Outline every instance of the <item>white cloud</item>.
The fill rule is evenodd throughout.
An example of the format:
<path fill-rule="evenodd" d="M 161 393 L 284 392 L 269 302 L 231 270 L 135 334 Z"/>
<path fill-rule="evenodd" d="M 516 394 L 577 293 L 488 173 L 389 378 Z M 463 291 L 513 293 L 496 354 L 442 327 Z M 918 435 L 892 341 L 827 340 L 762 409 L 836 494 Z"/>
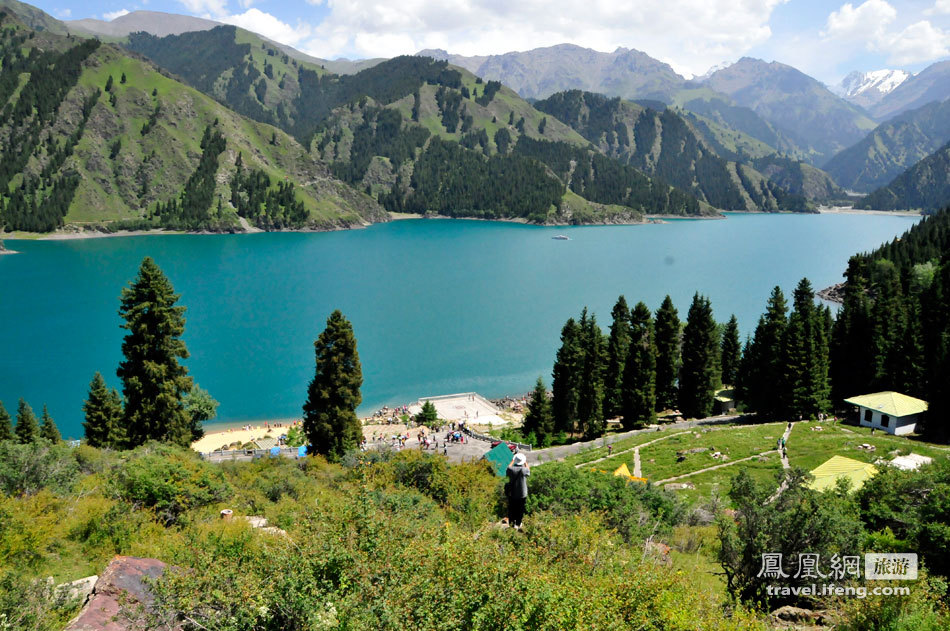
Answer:
<path fill-rule="evenodd" d="M 227 15 L 227 6 L 228 0 L 179 0 L 182 5 L 190 12 L 194 14 L 199 14 L 211 17 L 217 17 Z"/>
<path fill-rule="evenodd" d="M 935 60 L 950 55 L 950 33 L 936 27 L 928 21 L 919 21 L 909 26 L 895 35 L 888 36 L 881 48 L 890 55 L 889 62 L 893 64 L 908 64 Z"/>
<path fill-rule="evenodd" d="M 926 20 L 919 21 L 900 29 L 900 25 L 894 25 L 898 18 L 898 11 L 885 0 L 869 0 L 856 7 L 850 3 L 844 4 L 840 9 L 829 14 L 825 30 L 820 33 L 825 44 L 835 43 L 842 45 L 861 41 L 867 50 L 884 54 L 888 57 L 887 63 L 897 65 L 931 61 L 950 55 L 950 34 Z M 937 0 L 935 8 L 924 13 L 931 13 L 945 6 L 950 13 L 950 0 Z"/>
<path fill-rule="evenodd" d="M 130 13 L 130 11 L 124 8 L 113 12 L 108 12 L 103 14 L 103 19 L 107 21 L 111 21 L 117 18 L 121 17 Z"/>
<path fill-rule="evenodd" d="M 250 8 L 253 4 L 255 0 L 238 0 L 239 3 L 242 8 L 246 9 Z"/>
<path fill-rule="evenodd" d="M 65 19 L 70 18 L 72 14 L 71 9 L 67 8 L 62 8 L 58 9 L 54 9 L 54 13 L 55 13 L 57 17 Z"/>
<path fill-rule="evenodd" d="M 929 15 L 950 14 L 950 0 L 936 0 L 936 1 L 933 7 L 925 11 L 925 14 Z"/>
<path fill-rule="evenodd" d="M 821 32 L 823 36 L 828 38 L 845 39 L 858 39 L 869 40 L 881 37 L 884 33 L 886 27 L 897 18 L 897 10 L 885 0 L 868 0 L 857 7 L 849 3 L 844 4 L 840 9 L 829 14 L 825 30 Z"/>
<path fill-rule="evenodd" d="M 277 42 L 293 46 L 311 34 L 312 28 L 307 24 L 301 22 L 295 27 L 283 22 L 269 13 L 263 12 L 255 8 L 251 8 L 241 14 L 218 16 L 219 21 L 237 26 L 262 35 Z"/>
<path fill-rule="evenodd" d="M 612 0 L 588 0 L 580 4 L 573 0 L 407 0 L 395 4 L 371 0 L 308 0 L 312 5 L 325 5 L 330 14 L 313 30 L 313 36 L 301 45 L 306 52 L 322 57 L 386 57 L 413 53 L 424 48 L 443 48 L 458 54 L 497 54 L 567 42 L 604 51 L 622 46 L 639 49 L 672 65 L 679 73 L 698 74 L 725 58 L 736 58 L 772 36 L 768 23 L 774 8 L 788 0 L 640 0 L 631 3 Z"/>

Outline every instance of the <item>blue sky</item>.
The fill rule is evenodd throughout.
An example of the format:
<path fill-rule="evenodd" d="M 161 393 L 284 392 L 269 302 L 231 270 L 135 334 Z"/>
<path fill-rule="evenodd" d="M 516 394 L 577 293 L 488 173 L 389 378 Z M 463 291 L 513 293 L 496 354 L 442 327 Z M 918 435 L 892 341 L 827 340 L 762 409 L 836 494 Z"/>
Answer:
<path fill-rule="evenodd" d="M 834 84 L 850 71 L 900 68 L 914 72 L 950 55 L 950 0 L 870 0 L 847 2 L 814 0 L 583 0 L 387 0 L 44 0 L 36 5 L 60 19 L 98 18 L 107 19 L 138 9 L 188 14 L 236 24 L 322 58 L 362 58 L 412 53 L 424 48 L 441 48 L 464 55 L 493 54 L 569 42 L 606 52 L 620 46 L 641 50 L 670 64 L 683 75 L 701 74 L 714 65 L 748 56 L 787 63 L 827 83 Z"/>

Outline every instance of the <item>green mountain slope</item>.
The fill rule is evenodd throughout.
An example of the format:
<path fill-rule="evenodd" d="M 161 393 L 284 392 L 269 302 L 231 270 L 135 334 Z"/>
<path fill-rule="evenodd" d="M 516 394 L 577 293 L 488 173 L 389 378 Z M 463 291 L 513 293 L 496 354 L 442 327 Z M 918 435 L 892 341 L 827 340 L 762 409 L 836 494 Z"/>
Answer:
<path fill-rule="evenodd" d="M 0 221 L 8 229 L 46 232 L 67 223 L 99 223 L 125 220 L 140 226 L 169 226 L 191 229 L 240 229 L 241 222 L 236 210 L 240 206 L 247 222 L 266 228 L 351 226 L 384 219 L 386 215 L 372 199 L 337 180 L 297 142 L 276 128 L 241 117 L 201 93 L 166 76 L 145 60 L 133 58 L 112 46 L 32 31 L 12 16 L 5 16 L 0 27 L 0 56 L 4 65 L 0 77 L 0 104 L 4 104 L 0 121 Z M 235 179 L 239 163 L 242 176 Z"/>
<path fill-rule="evenodd" d="M 836 153 L 860 140 L 876 125 L 861 109 L 833 94 L 818 81 L 789 66 L 777 62 L 767 63 L 758 59 L 742 58 L 736 63 L 705 78 L 698 84 L 731 97 L 736 104 L 753 110 L 806 152 L 801 158 L 819 166 Z"/>
<path fill-rule="evenodd" d="M 535 103 L 535 107 L 567 122 L 606 155 L 617 158 L 651 176 L 658 177 L 718 208 L 734 210 L 805 210 L 807 205 L 802 197 L 777 186 L 751 166 L 722 159 L 682 115 L 671 109 L 663 108 L 659 111 L 619 99 L 575 90 L 556 94 L 546 99 Z"/>
<path fill-rule="evenodd" d="M 859 142 L 834 156 L 826 165 L 826 169 L 841 186 L 860 192 L 868 192 L 885 185 L 903 172 L 950 140 L 950 101 L 931 103 L 917 109 L 907 111 L 883 123 Z"/>
<path fill-rule="evenodd" d="M 665 194 L 646 195 L 642 192 L 655 187 L 642 173 L 630 175 L 635 181 L 623 195 L 620 182 L 582 210 L 578 196 L 564 197 L 573 189 L 550 169 L 531 167 L 538 160 L 513 151 L 520 138 L 536 138 L 556 143 L 565 152 L 590 144 L 567 125 L 537 110 L 511 90 L 494 81 L 484 82 L 469 72 L 426 57 L 397 57 L 352 75 L 340 76 L 285 58 L 265 42 L 248 40 L 252 35 L 230 27 L 163 38 L 134 33 L 128 45 L 229 106 L 256 119 L 274 123 L 311 148 L 315 156 L 331 164 L 335 175 L 376 196 L 391 210 L 474 216 L 518 217 L 558 222 L 601 216 L 601 220 L 615 220 L 619 213 L 631 219 L 641 211 L 660 213 L 713 213 L 713 209 L 696 201 L 670 203 L 670 184 L 658 183 L 655 190 Z M 646 209 L 642 200 L 649 198 L 659 205 Z M 554 196 L 549 181 L 557 182 L 561 192 Z"/>
<path fill-rule="evenodd" d="M 886 186 L 878 189 L 865 197 L 855 204 L 855 208 L 886 210 L 937 210 L 950 204 L 950 142 L 907 170 Z"/>
<path fill-rule="evenodd" d="M 910 77 L 900 85 L 888 94 L 870 109 L 871 114 L 878 120 L 887 120 L 906 111 L 918 108 L 935 101 L 943 101 L 950 98 L 950 61 L 940 61 L 929 66 L 915 75 Z"/>

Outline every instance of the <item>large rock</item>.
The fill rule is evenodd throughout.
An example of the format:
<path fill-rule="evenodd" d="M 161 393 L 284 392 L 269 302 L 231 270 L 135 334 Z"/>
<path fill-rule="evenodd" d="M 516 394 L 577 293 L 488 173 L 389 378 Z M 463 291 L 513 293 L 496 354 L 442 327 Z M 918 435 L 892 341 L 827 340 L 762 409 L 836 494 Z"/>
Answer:
<path fill-rule="evenodd" d="M 153 604 L 154 598 L 145 579 L 155 579 L 161 576 L 167 565 L 156 559 L 118 556 L 113 559 L 97 581 L 90 600 L 77 617 L 67 626 L 65 631 L 133 631 L 142 627 L 136 619 L 136 611 L 143 607 L 147 609 Z M 174 625 L 162 627 L 169 631 L 179 630 L 181 626 Z"/>

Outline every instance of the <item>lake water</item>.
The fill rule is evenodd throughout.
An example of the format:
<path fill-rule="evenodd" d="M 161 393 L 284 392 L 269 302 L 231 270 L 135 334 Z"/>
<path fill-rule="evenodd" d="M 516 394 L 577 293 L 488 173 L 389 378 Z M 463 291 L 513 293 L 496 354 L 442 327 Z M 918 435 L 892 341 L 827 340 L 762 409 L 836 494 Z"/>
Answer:
<path fill-rule="evenodd" d="M 299 416 L 314 369 L 313 342 L 332 310 L 338 308 L 353 322 L 364 373 L 362 413 L 429 395 L 474 391 L 490 396 L 527 392 L 540 374 L 548 382 L 562 324 L 587 304 L 606 330 L 612 305 L 622 292 L 631 306 L 641 299 L 655 310 L 669 292 L 684 319 L 694 291 L 710 296 L 718 320 L 736 314 L 745 335 L 754 327 L 772 287 L 778 283 L 789 295 L 800 277 L 808 276 L 817 290 L 840 280 L 849 255 L 871 249 L 908 229 L 918 218 L 874 215 L 732 215 L 721 221 L 683 220 L 654 225 L 550 228 L 463 220 L 406 220 L 346 232 L 152 236 L 61 241 L 8 241 L 6 245 L 22 254 L 0 257 L 0 398 L 12 415 L 21 396 L 38 412 L 45 402 L 65 437 L 81 436 L 82 403 L 96 369 L 116 388 L 122 331 L 117 313 L 120 290 L 134 277 L 143 256 L 152 256 L 170 278 L 188 312 L 185 339 L 192 356 L 185 362 L 196 381 L 220 401 L 219 420 L 230 421 Z M 569 242 L 551 239 L 556 234 L 569 235 Z"/>

